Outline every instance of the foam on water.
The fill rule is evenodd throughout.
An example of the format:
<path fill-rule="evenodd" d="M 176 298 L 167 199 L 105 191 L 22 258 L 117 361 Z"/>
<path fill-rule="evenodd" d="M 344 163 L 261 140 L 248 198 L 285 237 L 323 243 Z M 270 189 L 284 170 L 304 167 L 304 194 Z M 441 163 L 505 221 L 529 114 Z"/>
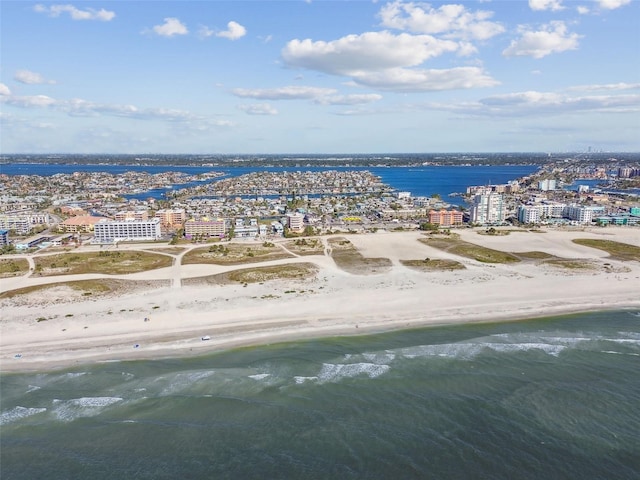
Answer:
<path fill-rule="evenodd" d="M 95 416 L 101 413 L 105 408 L 123 401 L 122 397 L 83 397 L 67 400 L 53 399 L 54 406 L 53 413 L 57 419 L 64 421 L 72 421 L 78 418 L 89 417 Z"/>
<path fill-rule="evenodd" d="M 250 378 L 256 380 L 261 380 L 270 376 L 272 374 L 264 373 L 262 374 L 249 375 L 248 378 Z"/>
<path fill-rule="evenodd" d="M 4 425 L 15 422 L 28 417 L 44 412 L 48 409 L 44 408 L 33 408 L 18 406 L 4 412 L 0 413 L 0 425 Z"/>
<path fill-rule="evenodd" d="M 295 383 L 298 384 L 302 384 L 309 381 L 314 381 L 318 380 L 318 377 L 316 376 L 306 377 L 308 376 L 295 376 L 294 379 Z"/>
<path fill-rule="evenodd" d="M 352 378 L 361 375 L 365 375 L 371 378 L 375 378 L 389 371 L 390 366 L 371 363 L 336 364 L 324 363 L 318 376 L 318 380 L 323 383 L 330 382 L 337 382 L 344 378 Z"/>
<path fill-rule="evenodd" d="M 205 379 L 215 374 L 215 371 L 211 370 L 204 370 L 206 371 L 183 372 L 176 374 L 169 379 L 168 385 L 165 386 L 159 394 L 161 396 L 166 396 L 181 392 L 190 388 L 196 383 Z M 166 377 L 161 377 L 156 380 L 165 380 Z"/>
<path fill-rule="evenodd" d="M 28 385 L 28 388 L 25 393 L 30 393 L 34 391 L 40 390 L 42 387 L 34 385 Z"/>

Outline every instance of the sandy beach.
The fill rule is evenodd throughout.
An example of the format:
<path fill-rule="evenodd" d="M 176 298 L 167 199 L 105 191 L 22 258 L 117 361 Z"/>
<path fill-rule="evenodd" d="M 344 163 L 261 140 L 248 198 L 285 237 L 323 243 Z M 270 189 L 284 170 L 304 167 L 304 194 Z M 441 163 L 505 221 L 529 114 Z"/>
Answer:
<path fill-rule="evenodd" d="M 381 232 L 363 235 L 335 235 L 349 240 L 365 258 L 388 258 L 390 267 L 361 274 L 350 273 L 338 267 L 327 247 L 324 254 L 299 256 L 257 263 L 253 267 L 297 263 L 313 264 L 318 272 L 307 279 L 266 281 L 262 283 L 212 284 L 196 280 L 252 265 L 227 266 L 198 264 L 181 265 L 179 253 L 172 267 L 126 275 L 69 275 L 53 277 L 24 276 L 0 279 L 0 293 L 35 285 L 58 284 L 43 290 L 0 300 L 0 368 L 1 372 L 43 370 L 97 362 L 196 355 L 242 346 L 265 344 L 297 339 L 362 334 L 440 324 L 512 320 L 592 310 L 640 308 L 640 262 L 615 260 L 605 251 L 572 243 L 573 238 L 588 238 L 610 240 L 640 246 L 640 230 L 614 227 L 602 229 L 546 230 L 540 232 L 514 231 L 506 235 L 487 236 L 474 229 L 456 230 L 462 240 L 505 252 L 540 252 L 586 264 L 588 268 L 565 268 L 534 260 L 505 264 L 489 264 L 452 254 L 419 241 L 425 232 Z M 136 280 L 134 289 L 88 299 L 60 283 L 86 279 Z M 449 271 L 420 271 L 404 265 L 402 261 L 428 258 L 457 260 L 466 268 Z"/>

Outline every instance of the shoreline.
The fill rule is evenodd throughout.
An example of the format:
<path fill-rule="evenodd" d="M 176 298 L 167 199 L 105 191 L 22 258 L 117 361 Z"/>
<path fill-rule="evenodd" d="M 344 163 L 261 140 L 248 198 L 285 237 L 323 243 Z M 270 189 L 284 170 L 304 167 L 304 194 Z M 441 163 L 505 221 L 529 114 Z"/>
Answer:
<path fill-rule="evenodd" d="M 606 238 L 640 246 L 637 230 L 609 229 L 588 231 L 549 231 L 545 233 L 516 232 L 509 235 L 491 237 L 469 230 L 460 232 L 465 240 L 503 251 L 544 251 L 560 257 L 613 265 L 617 271 L 588 270 L 576 272 L 550 268 L 530 262 L 514 264 L 485 264 L 453 255 L 418 242 L 422 233 L 410 232 L 364 235 L 345 235 L 364 257 L 389 258 L 392 265 L 387 272 L 364 275 L 349 274 L 340 269 L 326 256 L 305 256 L 302 260 L 316 264 L 319 270 L 314 277 L 302 280 L 276 280 L 242 286 L 238 284 L 180 287 L 170 286 L 109 297 L 71 302 L 48 301 L 42 297 L 20 302 L 2 301 L 0 353 L 0 373 L 49 371 L 107 362 L 175 358 L 212 354 L 239 348 L 311 339 L 373 334 L 437 326 L 516 321 L 594 311 L 640 309 L 637 287 L 640 274 L 640 262 L 611 260 L 605 252 L 571 243 L 572 238 Z M 457 259 L 467 268 L 457 271 L 418 272 L 403 266 L 399 261 L 424 257 Z M 180 274 L 182 279 L 202 277 L 220 269 L 213 265 L 188 265 Z M 172 268 L 132 275 L 134 279 L 165 279 L 177 271 Z M 44 321 L 35 320 L 42 311 L 50 317 Z M 296 262 L 301 258 L 277 260 L 281 264 Z M 53 283 L 69 280 L 61 277 L 51 277 Z"/>

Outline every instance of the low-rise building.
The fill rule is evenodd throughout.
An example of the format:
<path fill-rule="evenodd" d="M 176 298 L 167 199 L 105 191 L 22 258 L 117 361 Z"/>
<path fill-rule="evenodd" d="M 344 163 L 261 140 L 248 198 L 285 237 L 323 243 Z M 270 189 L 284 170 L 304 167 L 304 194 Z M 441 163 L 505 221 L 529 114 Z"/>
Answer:
<path fill-rule="evenodd" d="M 434 210 L 429 211 L 429 223 L 436 225 L 445 226 L 452 226 L 462 224 L 463 220 L 463 213 L 458 210 L 450 210 L 442 209 L 438 211 Z"/>
<path fill-rule="evenodd" d="M 194 219 L 190 219 L 185 222 L 184 227 L 185 236 L 188 238 L 192 238 L 198 235 L 208 237 L 224 237 L 226 232 L 225 220 L 222 218 L 211 219 L 204 217 L 198 220 Z"/>
<path fill-rule="evenodd" d="M 89 233 L 93 231 L 95 224 L 104 219 L 103 217 L 83 215 L 84 216 L 75 216 L 67 219 L 58 225 L 58 230 L 63 233 Z"/>

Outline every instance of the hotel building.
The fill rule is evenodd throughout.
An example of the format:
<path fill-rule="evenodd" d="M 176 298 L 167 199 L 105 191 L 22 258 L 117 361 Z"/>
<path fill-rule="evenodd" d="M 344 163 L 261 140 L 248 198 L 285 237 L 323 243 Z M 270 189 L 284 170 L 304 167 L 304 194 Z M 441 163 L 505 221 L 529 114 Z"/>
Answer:
<path fill-rule="evenodd" d="M 428 213 L 429 219 L 429 223 L 436 225 L 445 226 L 450 226 L 462 224 L 463 220 L 463 212 L 456 210 L 450 210 L 442 209 L 438 211 L 432 210 Z"/>
<path fill-rule="evenodd" d="M 154 218 L 146 221 L 137 221 L 133 220 L 123 221 L 112 221 L 104 219 L 94 225 L 94 243 L 112 243 L 124 241 L 153 241 L 161 238 L 161 228 L 159 219 Z"/>

